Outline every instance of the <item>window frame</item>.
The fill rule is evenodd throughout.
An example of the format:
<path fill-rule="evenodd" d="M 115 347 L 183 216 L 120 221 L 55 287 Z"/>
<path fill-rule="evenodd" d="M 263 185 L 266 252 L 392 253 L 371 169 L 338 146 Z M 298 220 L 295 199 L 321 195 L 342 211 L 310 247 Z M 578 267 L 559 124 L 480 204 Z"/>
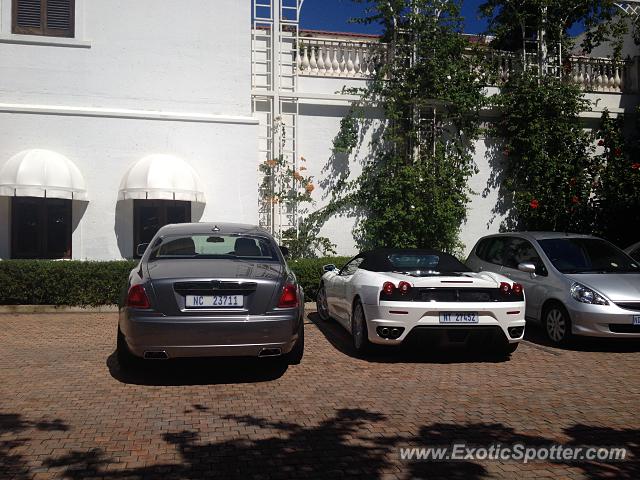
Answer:
<path fill-rule="evenodd" d="M 12 34 L 30 35 L 50 37 L 75 38 L 75 0 L 69 0 L 70 7 L 69 18 L 69 30 L 65 30 L 52 28 L 48 28 L 47 21 L 47 10 L 48 0 L 40 0 L 41 7 L 40 16 L 40 27 L 27 27 L 18 25 L 18 5 L 21 0 L 12 0 Z"/>
<path fill-rule="evenodd" d="M 10 259 L 71 259 L 73 255 L 73 244 L 72 240 L 73 224 L 73 211 L 72 200 L 42 197 L 12 197 L 11 206 L 11 218 L 10 223 L 11 227 L 10 238 L 11 246 Z M 19 203 L 31 203 L 37 205 L 39 226 L 38 250 L 36 255 L 17 254 L 17 246 L 20 242 L 15 229 L 17 220 L 22 215 L 17 215 L 16 212 Z M 49 249 L 48 234 L 48 209 L 47 202 L 55 202 L 65 207 L 65 213 L 68 218 L 68 226 L 66 232 L 66 244 L 68 245 L 67 254 L 60 256 L 51 254 Z"/>

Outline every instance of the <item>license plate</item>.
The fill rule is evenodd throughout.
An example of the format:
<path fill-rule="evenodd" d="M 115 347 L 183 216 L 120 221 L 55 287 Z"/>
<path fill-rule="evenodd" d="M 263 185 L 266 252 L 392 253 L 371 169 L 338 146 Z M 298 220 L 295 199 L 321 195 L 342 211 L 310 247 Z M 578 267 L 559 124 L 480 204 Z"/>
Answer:
<path fill-rule="evenodd" d="M 633 325 L 640 325 L 640 315 L 634 315 L 633 318 Z"/>
<path fill-rule="evenodd" d="M 439 312 L 439 323 L 456 324 L 464 324 L 479 323 L 479 318 L 477 312 Z"/>
<path fill-rule="evenodd" d="M 212 308 L 227 307 L 232 308 L 239 307 L 243 307 L 243 295 L 220 295 L 208 296 L 186 295 L 186 308 L 199 308 L 214 307 Z"/>

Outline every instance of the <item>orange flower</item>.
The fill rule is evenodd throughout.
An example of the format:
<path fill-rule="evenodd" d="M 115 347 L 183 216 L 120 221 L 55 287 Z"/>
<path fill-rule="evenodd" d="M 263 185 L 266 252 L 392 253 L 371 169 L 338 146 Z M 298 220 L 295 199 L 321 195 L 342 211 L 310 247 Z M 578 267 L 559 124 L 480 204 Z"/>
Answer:
<path fill-rule="evenodd" d="M 302 180 L 303 177 L 302 176 L 298 171 L 294 171 L 293 174 L 294 178 L 297 180 Z"/>
<path fill-rule="evenodd" d="M 277 162 L 275 159 L 271 159 L 264 162 L 270 167 L 272 167 L 276 166 Z"/>
<path fill-rule="evenodd" d="M 299 168 L 300 171 L 304 171 L 308 169 L 306 168 L 308 167 L 302 166 Z"/>
<path fill-rule="evenodd" d="M 306 162 L 306 158 L 303 156 L 301 156 L 300 159 L 302 162 Z"/>
<path fill-rule="evenodd" d="M 309 182 L 305 187 L 305 189 L 309 194 L 313 192 L 315 188 L 315 187 L 312 182 Z"/>

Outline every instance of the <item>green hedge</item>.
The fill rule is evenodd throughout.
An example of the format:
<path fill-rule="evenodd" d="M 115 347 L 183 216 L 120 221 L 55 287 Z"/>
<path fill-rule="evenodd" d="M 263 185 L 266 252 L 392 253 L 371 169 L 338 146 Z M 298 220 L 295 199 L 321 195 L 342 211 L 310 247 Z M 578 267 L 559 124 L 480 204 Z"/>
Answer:
<path fill-rule="evenodd" d="M 92 306 L 117 304 L 123 287 L 126 286 L 129 273 L 137 262 L 129 261 L 91 262 L 77 261 L 23 260 L 0 261 L 0 304 L 7 305 L 55 305 Z"/>
<path fill-rule="evenodd" d="M 319 285 L 319 281 L 324 272 L 322 266 L 328 264 L 334 264 L 341 268 L 351 257 L 327 257 L 325 258 L 291 260 L 287 262 L 296 275 L 298 281 L 303 287 L 305 294 L 305 302 L 315 301 L 317 289 Z"/>
<path fill-rule="evenodd" d="M 107 262 L 31 260 L 9 260 L 0 262 L 0 305 L 51 305 L 92 306 L 117 304 L 123 288 L 126 284 L 129 272 L 137 265 L 135 261 L 111 261 Z M 346 262 L 346 257 L 293 260 L 288 263 L 305 290 L 306 301 L 314 301 L 319 280 L 323 272 L 321 267 L 329 262 L 340 266 Z"/>

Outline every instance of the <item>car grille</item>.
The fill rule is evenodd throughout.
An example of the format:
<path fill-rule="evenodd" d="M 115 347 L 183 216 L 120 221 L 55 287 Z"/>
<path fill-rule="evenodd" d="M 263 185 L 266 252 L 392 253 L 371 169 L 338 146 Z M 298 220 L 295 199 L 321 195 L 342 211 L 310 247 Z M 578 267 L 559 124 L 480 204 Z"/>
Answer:
<path fill-rule="evenodd" d="M 640 325 L 624 324 L 610 324 L 609 327 L 610 331 L 616 333 L 640 333 Z"/>
<path fill-rule="evenodd" d="M 625 303 L 616 303 L 617 306 L 623 309 L 631 310 L 640 311 L 640 302 L 627 302 Z"/>
<path fill-rule="evenodd" d="M 252 282 L 215 281 L 213 281 L 176 282 L 173 285 L 175 292 L 183 295 L 188 294 L 193 294 L 198 295 L 218 293 L 248 293 L 256 290 L 258 283 Z"/>

